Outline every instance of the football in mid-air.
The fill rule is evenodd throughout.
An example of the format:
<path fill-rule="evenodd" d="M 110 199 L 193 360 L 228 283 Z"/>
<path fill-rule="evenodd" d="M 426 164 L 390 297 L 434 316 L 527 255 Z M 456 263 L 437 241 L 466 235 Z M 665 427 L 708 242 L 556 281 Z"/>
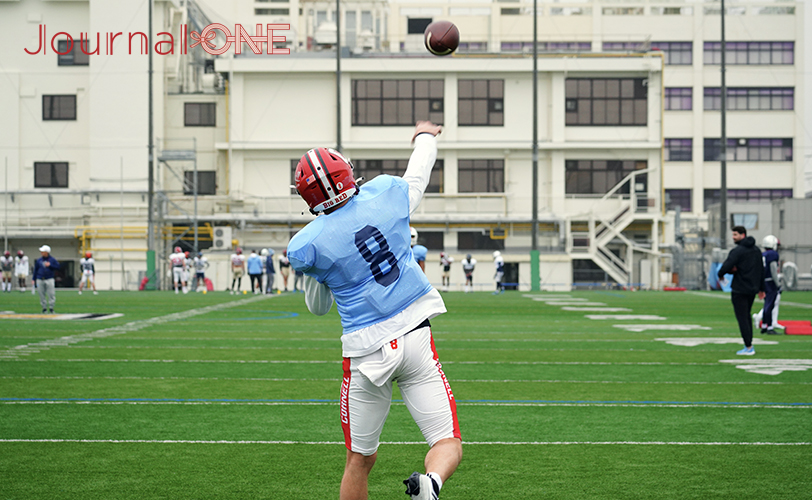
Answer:
<path fill-rule="evenodd" d="M 443 56 L 451 54 L 458 47 L 459 41 L 459 30 L 451 21 L 434 21 L 426 27 L 424 34 L 425 46 L 433 55 Z"/>

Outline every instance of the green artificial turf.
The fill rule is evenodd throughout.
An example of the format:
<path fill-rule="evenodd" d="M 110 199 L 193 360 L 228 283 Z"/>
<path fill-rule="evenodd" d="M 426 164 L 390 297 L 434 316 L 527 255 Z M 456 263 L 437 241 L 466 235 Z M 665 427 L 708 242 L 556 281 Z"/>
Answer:
<path fill-rule="evenodd" d="M 665 338 L 740 338 L 729 299 L 726 294 L 596 291 L 568 293 L 444 294 L 448 312 L 432 321 L 435 344 L 456 398 L 465 454 L 460 468 L 443 489 L 441 499 L 515 498 L 805 498 L 812 487 L 812 370 L 785 371 L 776 375 L 752 373 L 736 366 L 774 360 L 812 360 L 812 336 L 754 336 L 777 344 L 756 346 L 756 357 L 736 357 L 740 343 L 703 344 L 692 347 L 667 344 Z M 308 314 L 301 293 L 258 298 L 221 293 L 197 294 L 102 292 L 97 296 L 59 291 L 57 313 L 123 313 L 122 317 L 106 320 L 0 319 L 0 499 L 175 498 L 337 499 L 345 454 L 337 404 L 341 375 L 340 325 L 336 310 L 321 318 Z M 370 484 L 370 498 L 404 498 L 401 480 L 420 468 L 427 448 L 396 391 Z M 632 311 L 604 313 L 659 315 L 666 320 L 590 320 L 584 316 L 600 312 L 565 311 L 558 305 L 535 300 L 565 295 Z M 787 292 L 782 295 L 781 319 L 812 320 L 812 293 Z M 3 310 L 38 314 L 39 302 L 29 294 L 4 294 Z M 708 329 L 627 331 L 614 325 L 697 325 Z"/>

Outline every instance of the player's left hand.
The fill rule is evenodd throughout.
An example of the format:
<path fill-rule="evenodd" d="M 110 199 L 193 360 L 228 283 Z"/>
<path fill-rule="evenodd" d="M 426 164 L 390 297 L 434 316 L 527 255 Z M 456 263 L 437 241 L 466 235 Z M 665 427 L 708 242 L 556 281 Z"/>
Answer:
<path fill-rule="evenodd" d="M 416 124 L 414 134 L 412 138 L 412 143 L 418 135 L 422 133 L 429 133 L 436 136 L 442 132 L 442 126 L 436 125 L 429 121 L 418 121 Z"/>

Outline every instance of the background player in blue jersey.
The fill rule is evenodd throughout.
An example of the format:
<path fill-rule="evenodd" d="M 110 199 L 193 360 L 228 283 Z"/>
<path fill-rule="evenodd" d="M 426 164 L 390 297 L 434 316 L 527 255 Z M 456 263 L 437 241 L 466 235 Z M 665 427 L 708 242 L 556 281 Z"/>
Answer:
<path fill-rule="evenodd" d="M 375 463 L 380 434 L 391 404 L 393 381 L 397 381 L 404 401 L 431 448 L 425 458 L 426 474 L 414 473 L 404 482 L 412 499 L 437 500 L 442 485 L 456 469 L 463 455 L 454 398 L 435 351 L 429 320 L 447 310 L 439 293 L 432 287 L 413 256 L 410 244 L 409 217 L 422 199 L 437 153 L 436 137 L 441 128 L 428 122 L 417 122 L 413 139 L 414 149 L 403 177 L 380 175 L 358 188 L 352 174 L 352 164 L 336 151 L 322 147 L 308 151 L 296 166 L 295 177 L 297 190 L 317 217 L 291 239 L 287 251 L 292 267 L 305 273 L 305 300 L 309 310 L 318 315 L 327 314 L 335 299 L 343 328 L 344 375 L 341 389 L 340 414 L 348 454 L 340 491 L 340 500 L 367 499 L 367 477 Z"/>
<path fill-rule="evenodd" d="M 418 233 L 416 229 L 410 226 L 410 232 L 412 252 L 415 260 L 423 271 L 425 274 L 425 262 L 427 254 L 427 249 L 425 246 L 417 244 L 418 238 Z"/>
<path fill-rule="evenodd" d="M 761 333 L 766 334 L 776 334 L 775 329 L 778 325 L 777 323 L 780 300 L 782 290 L 780 281 L 778 276 L 779 262 L 779 255 L 777 250 L 778 244 L 778 239 L 772 235 L 768 235 L 763 238 L 762 245 L 765 250 L 762 252 L 762 256 L 764 268 L 764 283 L 765 287 L 764 308 L 754 315 L 757 326 L 761 328 Z"/>

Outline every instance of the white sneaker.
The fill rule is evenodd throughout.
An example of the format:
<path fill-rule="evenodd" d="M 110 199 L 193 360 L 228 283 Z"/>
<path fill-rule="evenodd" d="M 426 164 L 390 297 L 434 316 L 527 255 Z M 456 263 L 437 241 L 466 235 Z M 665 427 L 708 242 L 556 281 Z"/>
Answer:
<path fill-rule="evenodd" d="M 94 295 L 98 295 L 98 292 L 96 291 L 93 292 Z"/>
<path fill-rule="evenodd" d="M 82 295 L 82 291 L 79 291 L 78 294 L 81 295 Z"/>
<path fill-rule="evenodd" d="M 438 500 L 439 492 L 432 478 L 424 474 L 415 472 L 407 479 L 402 482 L 408 487 L 405 493 L 413 500 Z"/>

